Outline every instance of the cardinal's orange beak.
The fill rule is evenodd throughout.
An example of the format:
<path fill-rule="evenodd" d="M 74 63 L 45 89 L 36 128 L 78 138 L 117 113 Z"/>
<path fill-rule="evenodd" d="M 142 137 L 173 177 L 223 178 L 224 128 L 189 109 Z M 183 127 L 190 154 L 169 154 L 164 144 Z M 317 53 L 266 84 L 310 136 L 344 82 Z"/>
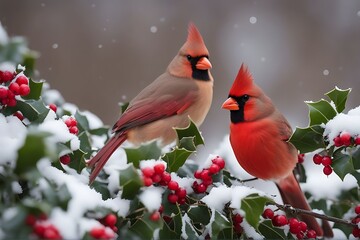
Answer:
<path fill-rule="evenodd" d="M 238 104 L 235 99 L 234 99 L 230 97 L 223 103 L 222 107 L 223 109 L 232 110 L 239 110 L 239 108 Z"/>
<path fill-rule="evenodd" d="M 207 70 L 212 68 L 212 65 L 208 59 L 209 58 L 203 57 L 200 59 L 199 60 L 196 65 L 196 68 L 200 70 Z"/>

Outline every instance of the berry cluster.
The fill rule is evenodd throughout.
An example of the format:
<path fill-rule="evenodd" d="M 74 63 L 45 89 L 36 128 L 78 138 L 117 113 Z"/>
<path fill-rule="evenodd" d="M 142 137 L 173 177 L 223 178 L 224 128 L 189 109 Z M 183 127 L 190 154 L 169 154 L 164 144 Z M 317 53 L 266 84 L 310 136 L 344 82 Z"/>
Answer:
<path fill-rule="evenodd" d="M 242 234 L 243 230 L 242 226 L 240 225 L 243 221 L 243 217 L 239 214 L 234 214 L 232 218 L 233 226 L 233 227 L 235 231 L 238 235 Z"/>
<path fill-rule="evenodd" d="M 291 218 L 289 219 L 284 215 L 278 215 L 273 212 L 273 210 L 266 208 L 263 213 L 262 216 L 266 219 L 270 219 L 272 222 L 273 226 L 277 227 L 281 227 L 287 225 L 289 226 L 289 229 L 290 233 L 296 235 L 297 240 L 298 239 L 305 239 L 303 238 L 311 239 L 315 239 L 316 237 L 316 232 L 313 230 L 307 228 L 307 224 L 306 223 L 295 218 Z"/>
<path fill-rule="evenodd" d="M 43 239 L 55 240 L 56 239 L 62 239 L 62 238 L 57 228 L 53 225 L 47 222 L 46 223 L 47 217 L 45 214 L 41 214 L 41 215 L 37 217 L 37 216 L 30 214 L 25 218 L 25 220 L 26 224 L 31 227 L 32 227 L 33 231 L 33 235 L 34 233 L 38 238 Z"/>
<path fill-rule="evenodd" d="M 174 203 L 184 204 L 186 200 L 186 196 L 187 194 L 186 189 L 183 188 L 179 186 L 178 182 L 175 181 L 171 179 L 171 174 L 166 171 L 165 170 L 165 165 L 161 163 L 157 163 L 159 164 L 154 165 L 154 167 L 146 167 L 141 169 L 143 176 L 143 182 L 145 186 L 150 186 L 156 184 L 162 186 L 167 186 L 167 188 L 171 191 L 168 196 L 168 201 L 171 203 L 176 204 Z"/>
<path fill-rule="evenodd" d="M 59 158 L 61 159 L 59 159 L 62 164 L 67 165 L 71 162 L 71 159 L 69 155 L 64 155 Z"/>
<path fill-rule="evenodd" d="M 77 125 L 77 121 L 76 119 L 72 117 L 68 117 L 67 119 L 66 117 L 65 123 L 69 130 L 69 132 L 75 135 L 77 135 L 79 131 Z"/>
<path fill-rule="evenodd" d="M 354 224 L 358 224 L 360 221 L 360 205 L 357 205 L 354 210 L 357 215 L 355 218 L 353 218 L 351 222 Z M 357 226 L 355 226 L 352 231 L 353 236 L 357 238 L 360 238 L 360 228 Z"/>
<path fill-rule="evenodd" d="M 347 147 L 355 145 L 360 145 L 360 136 L 351 136 L 351 134 L 345 131 L 344 130 L 341 134 L 333 139 L 334 143 L 335 146 L 338 147 L 343 147 L 341 146 Z"/>
<path fill-rule="evenodd" d="M 16 72 L 6 71 L 0 71 L 0 105 L 4 106 L 8 106 L 12 107 L 16 106 L 16 101 L 15 96 L 19 95 L 22 96 L 27 96 L 30 92 L 29 81 L 27 77 L 22 74 L 17 76 Z"/>
<path fill-rule="evenodd" d="M 332 162 L 332 161 L 331 157 L 326 155 L 324 156 L 323 156 L 319 154 L 315 154 L 313 157 L 313 162 L 318 165 L 322 164 L 324 166 L 323 171 L 324 174 L 328 176 L 329 175 L 333 172 L 333 170 L 331 166 Z"/>
<path fill-rule="evenodd" d="M 212 163 L 209 168 L 201 169 L 203 170 L 198 170 L 194 173 L 194 177 L 197 179 L 201 180 L 201 182 L 195 181 L 194 182 L 192 186 L 193 189 L 195 193 L 205 193 L 208 187 L 209 186 L 213 183 L 212 176 L 220 172 L 225 166 L 225 160 L 218 156 L 216 158 L 212 159 Z"/>
<path fill-rule="evenodd" d="M 115 237 L 114 231 L 115 232 L 119 231 L 118 230 L 117 226 L 116 228 L 117 219 L 116 215 L 111 213 L 111 214 L 106 215 L 105 217 L 99 220 L 100 222 L 103 226 L 98 226 L 91 229 L 89 233 L 91 237 L 95 238 L 96 239 L 111 239 Z M 113 230 L 112 231 L 108 229 L 105 228 L 107 227 Z"/>

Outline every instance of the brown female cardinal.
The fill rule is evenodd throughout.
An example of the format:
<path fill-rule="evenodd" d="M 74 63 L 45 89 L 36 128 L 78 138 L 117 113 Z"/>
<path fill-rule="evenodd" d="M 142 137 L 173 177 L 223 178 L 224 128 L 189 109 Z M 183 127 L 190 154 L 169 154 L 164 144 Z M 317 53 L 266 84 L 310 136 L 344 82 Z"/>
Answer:
<path fill-rule="evenodd" d="M 297 150 L 288 140 L 292 134 L 292 130 L 288 122 L 285 118 L 276 108 L 268 96 L 254 83 L 251 75 L 247 68 L 242 64 L 235 80 L 230 90 L 228 99 L 223 103 L 222 108 L 230 110 L 230 140 L 232 148 L 239 164 L 250 174 L 260 179 L 275 181 L 284 202 L 296 208 L 310 210 L 310 208 L 296 178 L 293 173 L 297 160 Z M 331 228 L 328 222 L 324 220 L 322 229 L 314 217 L 306 215 L 301 215 L 301 219 L 307 223 L 309 229 L 315 230 L 318 236 L 332 237 L 333 235 Z"/>
<path fill-rule="evenodd" d="M 172 142 L 176 139 L 176 133 L 173 127 L 186 127 L 189 122 L 189 116 L 198 127 L 203 122 L 209 110 L 212 101 L 213 89 L 213 79 L 209 70 L 212 66 L 209 60 L 209 53 L 204 43 L 202 36 L 194 24 L 190 23 L 188 29 L 188 36 L 186 42 L 180 49 L 178 53 L 170 63 L 165 72 L 138 94 L 129 104 L 127 109 L 118 120 L 113 127 L 114 134 L 105 145 L 92 159 L 87 162 L 88 166 L 93 168 L 90 178 L 90 184 L 92 183 L 114 151 L 126 140 L 136 145 L 155 139 L 160 139 L 163 146 Z"/>

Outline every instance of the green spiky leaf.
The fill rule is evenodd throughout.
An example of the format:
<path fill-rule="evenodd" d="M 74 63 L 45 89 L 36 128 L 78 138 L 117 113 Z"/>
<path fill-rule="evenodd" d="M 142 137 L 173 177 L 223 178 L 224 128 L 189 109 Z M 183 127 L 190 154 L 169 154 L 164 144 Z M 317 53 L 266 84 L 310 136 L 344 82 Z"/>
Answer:
<path fill-rule="evenodd" d="M 120 171 L 120 185 L 122 188 L 122 198 L 127 199 L 132 199 L 135 197 L 139 190 L 143 185 L 143 183 L 136 169 L 133 165 L 129 165 L 127 168 Z"/>
<path fill-rule="evenodd" d="M 187 159 L 193 152 L 183 148 L 179 149 L 180 148 L 176 147 L 172 151 L 165 154 L 162 158 L 167 164 L 167 170 L 170 172 L 176 172 L 180 167 L 184 165 L 184 164 Z"/>
<path fill-rule="evenodd" d="M 241 208 L 245 213 L 245 217 L 248 223 L 256 229 L 257 229 L 259 224 L 260 216 L 263 212 L 266 203 L 273 200 L 266 197 L 260 196 L 257 194 L 251 194 L 241 200 Z"/>
<path fill-rule="evenodd" d="M 133 233 L 141 239 L 153 239 L 154 230 L 162 228 L 163 224 L 163 220 L 155 221 L 150 220 L 150 213 L 145 213 L 143 217 L 138 219 L 133 225 L 129 227 L 129 231 L 133 232 Z"/>
<path fill-rule="evenodd" d="M 355 171 L 352 158 L 350 155 L 344 154 L 340 151 L 342 150 L 337 150 L 339 151 L 335 151 L 333 155 L 333 161 L 332 166 L 335 173 L 343 180 L 344 178 L 347 174 Z"/>
<path fill-rule="evenodd" d="M 137 148 L 124 148 L 127 158 L 128 163 L 132 163 L 137 169 L 139 167 L 139 163 L 141 160 L 158 159 L 161 155 L 161 149 L 158 147 L 157 142 L 153 141 L 153 142 L 143 145 Z"/>
<path fill-rule="evenodd" d="M 289 140 L 300 152 L 300 153 L 304 153 L 311 152 L 317 149 L 321 148 L 325 148 L 325 145 L 323 137 L 323 133 L 324 129 L 322 127 L 318 126 L 311 126 L 313 127 L 301 128 L 297 127 L 295 131 L 292 135 Z"/>
<path fill-rule="evenodd" d="M 204 144 L 204 140 L 202 136 L 194 122 L 189 118 L 190 122 L 187 128 L 175 128 L 178 138 L 178 143 L 185 137 L 194 137 L 194 142 L 195 146 L 197 146 L 201 144 L 203 145 Z"/>
<path fill-rule="evenodd" d="M 345 90 L 335 87 L 334 89 L 329 92 L 324 95 L 326 95 L 330 98 L 332 102 L 334 102 L 337 112 L 340 113 L 345 109 L 346 102 L 349 94 L 351 90 L 351 88 L 345 89 Z"/>
<path fill-rule="evenodd" d="M 29 81 L 30 93 L 26 96 L 22 98 L 27 99 L 39 100 L 41 96 L 43 84 L 45 82 L 41 81 L 37 82 L 33 81 L 30 77 Z"/>
<path fill-rule="evenodd" d="M 212 239 L 218 239 L 218 235 L 226 229 L 232 229 L 232 225 L 225 216 L 220 213 L 219 212 L 214 210 L 215 212 L 215 216 L 214 220 L 211 224 L 212 234 Z"/>
<path fill-rule="evenodd" d="M 285 235 L 285 234 L 283 229 L 277 228 L 272 225 L 271 220 L 266 220 L 260 223 L 258 228 L 260 233 L 267 239 L 281 239 L 285 240 L 289 238 Z"/>
<path fill-rule="evenodd" d="M 317 102 L 306 102 L 309 108 L 309 117 L 310 121 L 309 126 L 318 125 L 323 123 L 325 124 L 330 120 L 335 117 L 337 113 L 333 107 L 330 103 L 322 99 Z"/>

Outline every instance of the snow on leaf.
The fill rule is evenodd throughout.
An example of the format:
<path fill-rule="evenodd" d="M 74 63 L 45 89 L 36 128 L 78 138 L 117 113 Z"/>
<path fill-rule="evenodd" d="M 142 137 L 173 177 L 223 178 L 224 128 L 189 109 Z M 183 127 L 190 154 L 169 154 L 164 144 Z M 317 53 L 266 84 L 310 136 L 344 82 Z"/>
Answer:
<path fill-rule="evenodd" d="M 351 90 L 351 88 L 346 89 L 344 90 L 337 87 L 334 88 L 334 89 L 325 94 L 327 96 L 334 102 L 336 109 L 338 113 L 342 112 L 345 108 L 346 102 L 349 94 Z"/>
<path fill-rule="evenodd" d="M 245 217 L 248 223 L 256 229 L 257 229 L 259 224 L 260 216 L 263 213 L 265 204 L 270 201 L 272 200 L 268 198 L 263 196 L 259 196 L 258 194 L 251 194 L 241 200 L 241 208 L 245 213 Z"/>
<path fill-rule="evenodd" d="M 137 169 L 139 166 L 139 164 L 141 160 L 157 159 L 160 157 L 161 153 L 161 149 L 157 146 L 157 142 L 156 141 L 152 141 L 152 142 L 139 146 L 141 147 L 135 148 L 124 148 L 125 151 L 127 156 L 128 163 L 133 163 L 133 164 Z"/>
<path fill-rule="evenodd" d="M 122 187 L 122 198 L 127 199 L 133 199 L 137 194 L 140 188 L 143 184 L 143 183 L 137 171 L 133 165 L 129 165 L 126 169 L 122 170 L 120 170 L 120 184 Z"/>

